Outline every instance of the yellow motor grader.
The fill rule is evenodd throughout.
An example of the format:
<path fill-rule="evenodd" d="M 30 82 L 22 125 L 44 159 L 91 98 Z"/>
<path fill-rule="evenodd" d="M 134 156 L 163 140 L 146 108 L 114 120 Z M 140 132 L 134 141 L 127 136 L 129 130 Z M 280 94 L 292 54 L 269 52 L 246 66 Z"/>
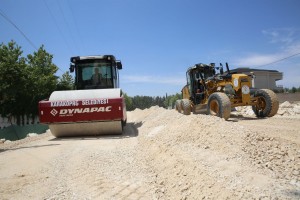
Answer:
<path fill-rule="evenodd" d="M 227 120 L 230 116 L 232 108 L 240 106 L 251 106 L 256 116 L 260 118 L 271 117 L 277 113 L 279 106 L 279 102 L 275 93 L 268 89 L 258 89 L 252 88 L 252 82 L 253 74 L 249 75 L 243 74 L 230 73 L 230 72 L 227 62 L 226 65 L 227 72 L 224 72 L 222 64 L 220 62 L 220 67 L 216 67 L 214 63 L 208 64 L 199 63 L 189 68 L 186 73 L 187 81 L 187 85 L 184 86 L 182 90 L 182 100 L 177 100 L 175 104 L 175 109 L 179 112 L 188 115 L 192 112 L 195 113 L 204 113 L 217 116 Z"/>

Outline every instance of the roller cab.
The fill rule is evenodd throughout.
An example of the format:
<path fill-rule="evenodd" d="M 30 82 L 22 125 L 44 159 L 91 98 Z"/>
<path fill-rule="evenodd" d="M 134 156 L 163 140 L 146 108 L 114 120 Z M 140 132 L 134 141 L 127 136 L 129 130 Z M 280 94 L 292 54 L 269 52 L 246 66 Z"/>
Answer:
<path fill-rule="evenodd" d="M 110 55 L 98 56 L 72 57 L 71 62 L 70 71 L 75 73 L 75 86 L 76 90 L 58 91 L 53 92 L 48 99 L 39 102 L 39 115 L 40 123 L 49 124 L 49 127 L 53 135 L 57 137 L 68 136 L 94 135 L 107 134 L 121 134 L 123 127 L 127 121 L 125 100 L 119 87 L 119 79 L 118 70 L 122 68 L 121 62 L 115 60 L 115 56 Z"/>

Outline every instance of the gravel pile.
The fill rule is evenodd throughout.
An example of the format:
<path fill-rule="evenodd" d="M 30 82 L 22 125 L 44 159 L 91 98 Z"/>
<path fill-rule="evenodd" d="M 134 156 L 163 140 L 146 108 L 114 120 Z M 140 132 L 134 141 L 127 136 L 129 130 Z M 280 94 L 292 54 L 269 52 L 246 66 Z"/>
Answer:
<path fill-rule="evenodd" d="M 274 178 L 278 179 L 282 179 L 282 181 L 297 185 L 300 188 L 300 151 L 299 146 L 295 143 L 288 143 L 275 139 L 272 137 L 264 136 L 260 134 L 255 133 L 251 134 L 247 134 L 246 141 L 247 141 L 246 145 L 242 150 L 247 153 L 252 161 L 252 165 L 257 167 L 257 168 L 269 170 Z"/>
<path fill-rule="evenodd" d="M 279 109 L 276 115 L 277 117 L 280 116 L 299 116 L 300 114 L 300 102 L 298 102 L 290 103 L 289 101 L 285 101 L 279 105 Z M 237 107 L 234 109 L 237 111 L 232 113 L 234 114 L 246 116 L 255 116 L 254 112 L 253 111 L 251 106 L 240 106 L 242 107 Z"/>
<path fill-rule="evenodd" d="M 220 118 L 206 115 L 193 115 L 187 116 L 180 114 L 173 110 L 167 110 L 157 107 L 151 107 L 150 109 L 142 110 L 136 110 L 131 113 L 132 119 L 136 124 L 140 123 L 139 133 L 140 151 L 146 151 L 145 158 L 149 167 L 155 171 L 156 195 L 157 198 L 168 199 L 175 197 L 179 199 L 205 199 L 209 198 L 214 199 L 250 199 L 254 198 L 261 199 L 293 199 L 295 196 L 289 196 L 283 191 L 288 190 L 299 191 L 300 185 L 300 177 L 299 173 L 300 161 L 299 145 L 280 141 L 265 134 L 252 131 L 233 121 L 226 121 Z"/>
<path fill-rule="evenodd" d="M 300 132 L 299 119 L 292 116 L 281 116 L 263 119 L 259 119 L 255 117 L 233 116 L 227 121 L 220 118 L 207 115 L 184 115 L 172 110 L 168 110 L 158 107 L 153 107 L 143 110 L 137 109 L 128 113 L 128 123 L 121 136 L 82 137 L 54 139 L 50 132 L 36 136 L 33 134 L 22 140 L 6 143 L 0 143 L 0 151 L 2 158 L 2 180 L 6 181 L 6 189 L 1 188 L 5 199 L 22 199 L 17 195 L 25 195 L 25 197 L 36 196 L 42 199 L 165 199 L 290 199 L 300 199 Z M 297 106 L 293 103 L 291 107 L 286 101 L 280 109 L 293 109 Z M 17 161 L 28 164 L 23 169 L 20 165 L 16 168 L 7 166 L 15 166 Z M 19 193 L 22 189 L 26 194 Z M 19 178 L 15 179 L 16 173 Z"/>
<path fill-rule="evenodd" d="M 287 101 L 283 102 L 285 103 L 280 104 L 279 109 L 277 113 L 277 115 L 286 116 L 291 116 L 300 115 L 300 102 L 292 103 L 291 103 Z"/>

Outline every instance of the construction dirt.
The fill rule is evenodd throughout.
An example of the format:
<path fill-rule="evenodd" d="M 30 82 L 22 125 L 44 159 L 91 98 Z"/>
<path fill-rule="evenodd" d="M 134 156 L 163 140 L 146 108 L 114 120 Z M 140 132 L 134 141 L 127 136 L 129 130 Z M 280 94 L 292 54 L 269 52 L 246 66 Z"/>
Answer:
<path fill-rule="evenodd" d="M 271 118 L 259 119 L 253 116 L 250 108 L 243 108 L 233 112 L 228 121 L 216 117 L 204 115 L 194 115 L 186 116 L 171 110 L 155 107 L 148 109 L 128 112 L 128 122 L 122 135 L 94 137 L 56 138 L 52 136 L 50 132 L 37 136 L 29 137 L 20 141 L 0 143 L 0 199 L 174 199 L 300 199 L 300 104 L 285 102 L 279 109 L 279 114 Z"/>

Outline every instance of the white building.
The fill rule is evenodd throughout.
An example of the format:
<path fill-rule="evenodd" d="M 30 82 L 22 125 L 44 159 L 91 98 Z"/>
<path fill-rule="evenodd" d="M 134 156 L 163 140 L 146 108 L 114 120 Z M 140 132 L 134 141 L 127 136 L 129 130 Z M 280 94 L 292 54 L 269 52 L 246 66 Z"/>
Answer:
<path fill-rule="evenodd" d="M 255 88 L 262 89 L 262 88 L 266 89 L 277 90 L 283 89 L 283 86 L 278 85 L 277 86 L 276 81 L 284 79 L 283 78 L 283 73 L 276 70 L 255 69 L 248 68 L 239 68 L 235 69 L 229 71 L 232 73 L 241 73 L 246 74 L 248 75 L 253 74 L 255 78 L 252 81 L 252 87 Z"/>

